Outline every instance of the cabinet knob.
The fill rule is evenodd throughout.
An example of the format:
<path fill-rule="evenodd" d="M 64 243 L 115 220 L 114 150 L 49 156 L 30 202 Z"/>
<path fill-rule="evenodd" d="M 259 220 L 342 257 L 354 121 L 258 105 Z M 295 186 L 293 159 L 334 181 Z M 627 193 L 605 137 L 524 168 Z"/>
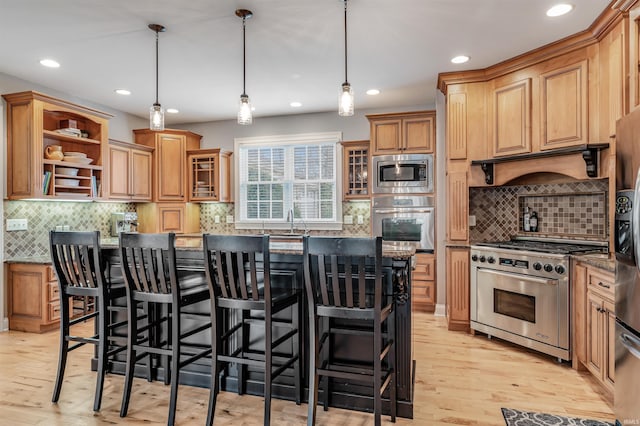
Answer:
<path fill-rule="evenodd" d="M 609 289 L 610 287 L 610 285 L 606 284 L 605 284 L 602 282 L 598 282 L 598 286 Z"/>

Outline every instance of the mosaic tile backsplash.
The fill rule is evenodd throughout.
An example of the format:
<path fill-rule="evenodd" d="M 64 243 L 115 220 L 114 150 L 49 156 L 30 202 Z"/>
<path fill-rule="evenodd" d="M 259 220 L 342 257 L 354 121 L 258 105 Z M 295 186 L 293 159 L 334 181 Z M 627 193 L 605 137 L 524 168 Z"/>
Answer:
<path fill-rule="evenodd" d="M 562 237 L 582 239 L 608 240 L 608 211 L 607 202 L 608 180 L 590 180 L 569 183 L 509 186 L 490 188 L 470 188 L 470 215 L 476 215 L 476 226 L 470 229 L 470 240 L 474 242 L 507 240 L 513 236 L 524 234 L 523 223 L 524 208 L 527 206 L 538 214 L 538 231 L 534 234 L 539 236 Z M 534 235 L 527 231 L 526 235 Z"/>
<path fill-rule="evenodd" d="M 112 212 L 136 212 L 136 205 L 132 203 L 92 203 L 21 201 L 4 201 L 4 216 L 3 225 L 6 230 L 6 219 L 24 218 L 28 220 L 28 231 L 4 232 L 4 259 L 23 257 L 44 256 L 49 254 L 48 233 L 58 225 L 68 225 L 71 231 L 83 231 L 100 230 L 102 238 L 110 236 L 110 217 Z M 226 223 L 227 215 L 234 215 L 234 204 L 218 203 L 201 203 L 200 232 L 229 234 L 240 233 L 255 233 L 257 230 L 236 230 L 233 223 Z M 370 232 L 370 202 L 343 202 L 343 215 L 353 215 L 354 224 L 344 224 L 342 231 L 309 231 L 313 235 L 326 235 L 339 233 L 346 236 L 368 236 Z M 357 215 L 362 215 L 364 219 L 363 224 L 357 224 Z M 297 232 L 305 229 L 300 223 L 295 225 Z M 281 233 L 284 231 L 266 229 L 265 232 Z M 217 215 L 220 219 L 220 223 L 214 222 Z"/>
<path fill-rule="evenodd" d="M 233 223 L 227 223 L 226 219 L 228 215 L 233 216 L 235 212 L 234 208 L 234 204 L 218 203 L 203 203 L 200 207 L 200 232 L 205 233 L 236 234 L 252 234 L 263 230 L 236 230 Z M 366 236 L 370 235 L 370 204 L 368 201 L 364 202 L 343 202 L 342 207 L 342 215 L 351 215 L 354 219 L 354 224 L 344 224 L 342 231 L 323 231 L 311 230 L 308 234 L 315 235 L 334 235 L 338 233 L 345 236 Z M 295 232 L 300 232 L 304 231 L 304 224 L 295 222 L 294 226 Z M 282 229 L 275 230 L 267 229 L 263 229 L 267 233 L 283 233 Z M 362 224 L 358 224 L 356 219 L 358 215 L 362 215 L 364 220 Z M 219 224 L 215 220 L 215 216 L 219 216 Z"/>
<path fill-rule="evenodd" d="M 135 212 L 135 204 L 129 203 L 87 203 L 36 201 L 4 201 L 4 229 L 6 229 L 6 218 L 26 218 L 28 222 L 28 230 L 22 231 L 4 232 L 4 259 L 28 256 L 41 256 L 48 255 L 49 251 L 48 232 L 59 225 L 68 225 L 71 231 L 86 231 L 99 230 L 102 237 L 108 237 L 110 233 L 110 217 L 113 212 Z"/>

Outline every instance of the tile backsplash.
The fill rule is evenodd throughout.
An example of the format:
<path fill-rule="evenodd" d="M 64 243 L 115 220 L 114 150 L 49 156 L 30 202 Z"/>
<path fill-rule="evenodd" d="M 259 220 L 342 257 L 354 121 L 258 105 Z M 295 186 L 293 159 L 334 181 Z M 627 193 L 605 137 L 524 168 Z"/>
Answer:
<path fill-rule="evenodd" d="M 48 232 L 59 225 L 68 225 L 70 230 L 77 231 L 84 231 L 99 230 L 102 237 L 108 237 L 110 233 L 110 215 L 114 212 L 135 212 L 135 204 L 129 203 L 89 203 L 37 201 L 4 201 L 4 229 L 6 229 L 6 219 L 15 219 L 19 218 L 28 220 L 28 230 L 20 231 L 4 232 L 4 259 L 28 256 L 41 256 L 48 255 L 49 251 Z"/>
<path fill-rule="evenodd" d="M 515 235 L 523 234 L 523 214 L 526 206 L 538 214 L 538 232 L 525 234 L 530 235 L 584 239 L 606 240 L 608 236 L 608 213 L 607 202 L 608 180 L 590 180 L 565 183 L 494 187 L 490 188 L 470 188 L 470 215 L 476 215 L 476 226 L 470 228 L 470 240 L 474 242 L 507 240 Z"/>
<path fill-rule="evenodd" d="M 68 225 L 70 230 L 79 231 L 100 230 L 102 238 L 110 236 L 110 217 L 112 212 L 136 212 L 136 205 L 132 203 L 88 203 L 37 201 L 4 201 L 4 216 L 3 225 L 6 230 L 6 219 L 28 219 L 28 230 L 20 231 L 4 232 L 4 259 L 22 257 L 45 256 L 49 254 L 48 232 L 59 225 Z M 202 203 L 200 207 L 200 232 L 229 234 L 240 233 L 255 233 L 257 230 L 236 230 L 233 223 L 226 223 L 227 216 L 234 216 L 234 203 Z M 365 219 L 363 223 L 344 224 L 342 231 L 310 231 L 314 235 L 326 235 L 339 233 L 346 236 L 368 236 L 370 232 L 370 202 L 359 202 L 346 202 L 342 204 L 342 215 L 350 215 L 356 218 L 360 215 Z M 220 223 L 214 222 L 217 215 L 220 219 Z M 282 230 L 275 230 L 274 233 L 282 233 Z"/>

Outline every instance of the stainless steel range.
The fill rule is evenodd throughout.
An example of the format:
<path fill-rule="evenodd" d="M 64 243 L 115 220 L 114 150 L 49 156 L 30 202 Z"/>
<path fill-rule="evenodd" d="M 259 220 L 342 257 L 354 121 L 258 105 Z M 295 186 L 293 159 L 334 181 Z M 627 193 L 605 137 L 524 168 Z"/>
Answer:
<path fill-rule="evenodd" d="M 602 245 L 580 244 L 552 241 L 542 241 L 516 239 L 504 242 L 484 243 L 471 246 L 471 328 L 556 357 L 560 360 L 571 360 L 570 328 L 570 254 L 607 251 Z"/>

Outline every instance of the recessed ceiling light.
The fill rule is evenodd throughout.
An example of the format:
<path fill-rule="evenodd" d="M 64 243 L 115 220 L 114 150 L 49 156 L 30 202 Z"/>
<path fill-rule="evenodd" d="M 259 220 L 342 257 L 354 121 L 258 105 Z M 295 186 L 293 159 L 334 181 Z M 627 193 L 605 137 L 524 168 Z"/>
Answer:
<path fill-rule="evenodd" d="M 561 4 L 557 4 L 553 6 L 549 9 L 547 10 L 546 15 L 550 17 L 555 17 L 563 15 L 570 12 L 573 8 L 574 6 L 570 4 L 562 3 Z"/>
<path fill-rule="evenodd" d="M 295 102 L 291 102 L 290 105 L 291 107 L 298 108 L 302 106 L 302 103 L 301 102 L 293 101 Z"/>
<path fill-rule="evenodd" d="M 52 59 L 42 59 L 41 61 L 40 59 L 40 64 L 46 67 L 53 68 L 59 68 L 60 66 L 60 64 L 56 61 Z"/>
<path fill-rule="evenodd" d="M 468 56 L 464 55 L 460 55 L 451 59 L 451 62 L 455 64 L 459 64 L 466 63 L 470 59 Z"/>
<path fill-rule="evenodd" d="M 129 90 L 125 89 L 116 89 L 115 92 L 116 93 L 120 95 L 129 95 L 132 93 Z"/>
<path fill-rule="evenodd" d="M 376 89 L 370 89 L 366 91 L 367 96 L 368 95 L 373 95 L 371 96 L 378 95 L 380 92 L 380 90 Z"/>
<path fill-rule="evenodd" d="M 165 111 L 168 113 L 175 114 L 179 113 L 179 110 L 174 108 L 169 108 Z"/>

